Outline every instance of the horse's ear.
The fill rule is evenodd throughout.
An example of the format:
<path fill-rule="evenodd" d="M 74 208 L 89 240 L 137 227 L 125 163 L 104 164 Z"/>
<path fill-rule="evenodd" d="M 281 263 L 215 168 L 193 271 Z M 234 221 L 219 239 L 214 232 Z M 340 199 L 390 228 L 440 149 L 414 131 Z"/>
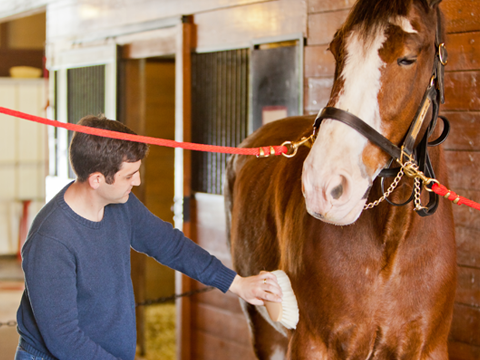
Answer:
<path fill-rule="evenodd" d="M 428 4 L 429 4 L 430 8 L 433 8 L 439 4 L 442 0 L 427 0 Z"/>

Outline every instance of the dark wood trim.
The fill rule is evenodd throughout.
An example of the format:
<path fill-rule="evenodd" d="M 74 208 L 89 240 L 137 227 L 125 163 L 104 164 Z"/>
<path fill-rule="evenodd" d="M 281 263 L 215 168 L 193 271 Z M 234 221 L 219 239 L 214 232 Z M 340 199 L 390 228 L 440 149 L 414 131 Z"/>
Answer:
<path fill-rule="evenodd" d="M 145 90 L 145 59 L 123 61 L 121 68 L 121 94 L 123 103 L 122 114 L 122 119 L 126 126 L 130 128 L 138 134 L 145 135 L 146 118 L 145 115 L 146 97 Z M 146 264 L 144 255 L 131 250 L 132 281 L 134 286 L 135 298 L 136 302 L 143 302 L 146 298 Z M 140 356 L 144 356 L 146 352 L 145 333 L 145 310 L 143 306 L 136 308 L 137 328 L 137 342 Z M 145 202 L 145 185 L 143 181 L 141 185 L 133 189 L 134 193 L 140 201 Z M 145 166 L 140 167 L 141 178 L 144 178 Z"/>
<path fill-rule="evenodd" d="M 122 47 L 121 56 L 124 59 L 135 59 L 153 57 L 160 56 L 171 55 L 175 53 L 176 45 L 176 39 L 173 35 L 172 37 L 158 38 L 149 39 L 145 40 L 140 40 L 127 44 Z"/>
<path fill-rule="evenodd" d="M 43 62 L 44 50 L 15 49 L 11 49 L 0 47 L 0 77 L 6 77 L 10 76 L 9 69 L 14 66 L 31 66 L 36 68 L 43 69 Z"/>
<path fill-rule="evenodd" d="M 9 43 L 8 39 L 9 37 L 8 35 L 9 31 L 9 27 L 8 22 L 2 22 L 4 23 L 0 23 L 0 49 L 2 49 L 3 50 L 8 48 L 9 47 Z"/>

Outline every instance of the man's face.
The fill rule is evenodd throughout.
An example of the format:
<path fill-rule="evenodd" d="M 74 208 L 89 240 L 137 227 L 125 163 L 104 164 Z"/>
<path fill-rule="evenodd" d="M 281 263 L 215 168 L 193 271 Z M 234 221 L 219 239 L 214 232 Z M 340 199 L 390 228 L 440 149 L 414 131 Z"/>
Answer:
<path fill-rule="evenodd" d="M 141 160 L 133 163 L 127 162 L 123 162 L 119 171 L 114 176 L 114 180 L 113 184 L 107 184 L 105 181 L 102 185 L 100 195 L 105 198 L 107 204 L 119 203 L 123 203 L 127 202 L 130 193 L 133 186 L 139 186 L 141 182 L 139 170 L 141 165 Z"/>

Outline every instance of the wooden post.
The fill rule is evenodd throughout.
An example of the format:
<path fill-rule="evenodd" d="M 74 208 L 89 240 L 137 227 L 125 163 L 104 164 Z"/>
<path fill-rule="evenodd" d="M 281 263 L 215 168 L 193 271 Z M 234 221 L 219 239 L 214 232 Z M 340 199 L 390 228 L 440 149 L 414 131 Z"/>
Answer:
<path fill-rule="evenodd" d="M 122 108 L 120 112 L 122 121 L 130 128 L 138 134 L 145 135 L 146 112 L 145 67 L 145 59 L 135 60 L 130 59 L 128 60 L 123 60 L 122 67 L 121 82 L 121 100 Z M 136 302 L 142 302 L 146 300 L 146 264 L 144 255 L 131 250 L 132 281 L 134 286 L 135 298 Z M 137 342 L 139 349 L 139 355 L 144 356 L 146 352 L 145 333 L 145 310 L 143 306 L 136 308 L 137 332 Z M 134 187 L 133 191 L 139 200 L 145 203 L 145 186 L 143 181 L 140 186 Z M 144 179 L 145 171 L 145 166 L 140 167 L 140 176 Z"/>
<path fill-rule="evenodd" d="M 176 65 L 176 133 L 175 137 L 177 141 L 191 141 L 191 53 L 193 45 L 193 30 L 192 17 L 184 17 L 180 25 L 177 42 Z M 191 152 L 176 149 L 175 156 L 175 225 L 181 228 L 187 237 L 192 237 L 192 231 L 190 218 L 191 180 Z M 191 298 L 179 298 L 177 302 L 176 336 L 177 340 L 177 360 L 191 360 Z M 177 272 L 176 277 L 176 292 L 181 293 L 192 290 L 191 279 Z"/>

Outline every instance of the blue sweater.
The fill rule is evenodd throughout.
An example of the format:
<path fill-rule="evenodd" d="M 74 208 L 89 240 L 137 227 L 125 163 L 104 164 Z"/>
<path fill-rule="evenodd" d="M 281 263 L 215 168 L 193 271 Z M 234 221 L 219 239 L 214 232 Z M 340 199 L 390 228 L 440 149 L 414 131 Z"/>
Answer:
<path fill-rule="evenodd" d="M 228 291 L 236 273 L 222 265 L 220 261 L 184 236 L 182 232 L 155 216 L 131 193 L 126 204 L 113 204 L 105 207 L 104 218 L 99 222 L 92 222 L 76 214 L 64 201 L 64 194 L 69 184 L 40 211 L 34 220 L 22 252 L 26 286 L 17 315 L 20 344 L 28 351 L 46 359 L 101 360 L 113 359 L 134 360 L 136 346 L 135 305 L 130 268 L 130 248 L 148 254 L 161 263 L 181 272 L 205 284 L 214 286 L 224 292 Z"/>

